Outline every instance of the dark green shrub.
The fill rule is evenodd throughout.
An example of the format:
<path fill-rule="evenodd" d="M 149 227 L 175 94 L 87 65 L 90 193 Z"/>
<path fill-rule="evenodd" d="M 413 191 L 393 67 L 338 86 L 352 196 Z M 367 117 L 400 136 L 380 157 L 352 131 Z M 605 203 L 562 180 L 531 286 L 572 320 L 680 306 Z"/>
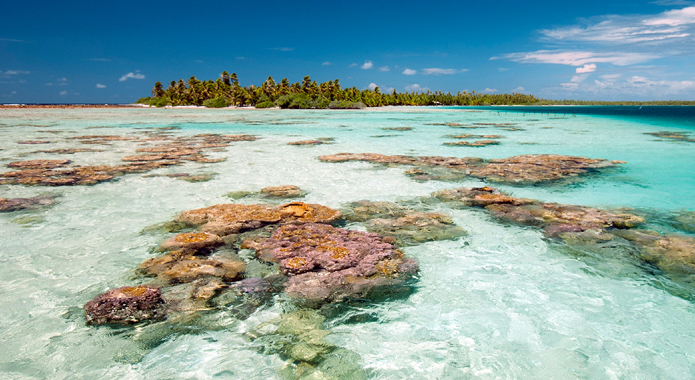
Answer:
<path fill-rule="evenodd" d="M 217 97 L 219 98 L 212 99 L 208 99 L 203 102 L 203 106 L 210 108 L 222 108 L 227 107 L 231 104 L 230 103 L 227 98 L 223 97 Z"/>
<path fill-rule="evenodd" d="M 301 109 L 307 109 L 312 108 L 313 105 L 311 99 L 305 94 L 301 93 L 297 94 L 286 95 L 282 96 L 276 100 L 275 104 L 280 108 Z"/>
<path fill-rule="evenodd" d="M 151 100 L 151 98 L 149 97 L 141 97 L 143 98 L 139 98 L 135 103 L 136 104 L 140 104 L 149 105 Z"/>
<path fill-rule="evenodd" d="M 255 105 L 255 108 L 270 108 L 275 107 L 275 104 L 273 102 L 269 101 L 265 101 Z"/>
<path fill-rule="evenodd" d="M 328 108 L 333 109 L 359 109 L 364 108 L 364 104 L 360 102 L 352 102 L 345 100 L 338 101 L 336 100 L 329 103 Z"/>
<path fill-rule="evenodd" d="M 316 99 L 313 103 L 314 108 L 319 109 L 325 109 L 329 107 L 330 102 L 329 100 L 323 97 L 319 97 L 321 98 Z"/>
<path fill-rule="evenodd" d="M 151 106 L 162 107 L 166 106 L 171 104 L 171 100 L 165 97 L 157 97 L 152 99 L 151 99 L 149 103 Z"/>

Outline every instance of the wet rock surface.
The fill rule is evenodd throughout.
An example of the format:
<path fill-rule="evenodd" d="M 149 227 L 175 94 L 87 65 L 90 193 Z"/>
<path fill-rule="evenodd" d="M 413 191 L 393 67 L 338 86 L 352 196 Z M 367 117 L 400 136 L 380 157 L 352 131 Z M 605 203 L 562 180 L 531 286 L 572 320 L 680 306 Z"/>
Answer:
<path fill-rule="evenodd" d="M 334 163 L 352 161 L 362 161 L 390 165 L 409 165 L 414 166 L 413 170 L 420 170 L 425 171 L 429 168 L 439 168 L 452 172 L 451 177 L 473 177 L 496 182 L 525 185 L 530 185 L 565 180 L 597 172 L 605 169 L 614 167 L 625 162 L 560 155 L 523 155 L 500 159 L 485 160 L 480 158 L 468 158 L 425 156 L 389 156 L 371 153 L 340 153 L 333 155 L 326 155 L 318 157 L 321 161 Z M 439 179 L 436 175 L 430 178 L 425 176 L 414 179 Z"/>
<path fill-rule="evenodd" d="M 455 225 L 453 221 L 448 215 L 440 213 L 409 212 L 405 215 L 396 219 L 385 219 L 379 218 L 370 220 L 366 225 L 367 231 L 387 236 L 392 236 L 396 238 L 396 244 L 402 246 L 407 246 L 420 244 L 428 241 L 451 240 L 467 235 L 467 231 L 462 228 Z"/>
<path fill-rule="evenodd" d="M 468 141 L 448 142 L 443 144 L 443 145 L 452 146 L 465 146 L 478 147 L 482 147 L 490 145 L 499 145 L 500 143 L 499 141 L 491 140 L 480 140 L 476 141 Z"/>
<path fill-rule="evenodd" d="M 695 139 L 691 138 L 689 133 L 684 132 L 664 131 L 657 132 L 645 133 L 643 134 L 654 136 L 664 140 L 678 141 L 687 142 L 695 142 Z"/>

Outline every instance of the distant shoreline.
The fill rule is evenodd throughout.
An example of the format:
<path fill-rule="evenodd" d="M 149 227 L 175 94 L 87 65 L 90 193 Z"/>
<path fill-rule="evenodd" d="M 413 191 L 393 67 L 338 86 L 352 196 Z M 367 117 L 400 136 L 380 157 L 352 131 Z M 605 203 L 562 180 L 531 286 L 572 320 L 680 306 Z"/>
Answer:
<path fill-rule="evenodd" d="M 0 109 L 109 109 L 132 108 L 141 108 L 145 109 L 149 108 L 158 109 L 249 109 L 257 109 L 249 106 L 239 107 L 234 106 L 219 108 L 213 108 L 201 106 L 176 106 L 158 107 L 136 104 L 0 104 Z M 566 104 L 549 104 L 544 105 L 503 105 L 485 106 L 475 105 L 465 106 L 461 105 L 457 106 L 421 105 L 412 106 L 406 105 L 393 105 L 373 107 L 365 107 L 365 109 L 384 109 L 400 107 L 460 107 L 464 108 L 473 107 L 541 107 L 567 107 L 571 106 L 582 107 L 598 107 L 615 106 L 613 105 L 588 105 Z M 681 106 L 686 107 L 691 107 L 694 105 L 658 105 L 646 104 L 638 105 L 629 105 L 634 107 L 639 106 L 662 106 L 677 107 Z M 272 109 L 281 109 L 276 107 L 274 108 L 265 108 L 265 110 Z"/>

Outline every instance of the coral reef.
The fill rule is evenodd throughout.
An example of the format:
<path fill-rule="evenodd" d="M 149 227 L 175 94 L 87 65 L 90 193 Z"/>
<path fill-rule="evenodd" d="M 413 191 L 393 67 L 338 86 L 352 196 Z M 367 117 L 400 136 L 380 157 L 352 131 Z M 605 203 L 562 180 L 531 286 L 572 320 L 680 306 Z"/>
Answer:
<path fill-rule="evenodd" d="M 603 210 L 581 206 L 552 203 L 543 203 L 535 200 L 511 197 L 491 187 L 481 188 L 463 188 L 439 191 L 433 196 L 445 201 L 455 201 L 468 206 L 483 207 L 497 217 L 522 224 L 542 227 L 548 236 L 554 236 L 567 232 L 580 232 L 588 230 L 601 230 L 634 228 L 644 223 L 644 219 L 635 215 L 624 213 L 614 213 Z"/>
<path fill-rule="evenodd" d="M 279 228 L 267 239 L 246 243 L 247 247 L 255 249 L 261 260 L 278 263 L 281 271 L 290 276 L 286 290 L 289 295 L 311 301 L 339 301 L 347 297 L 364 297 L 375 287 L 399 284 L 411 274 L 417 271 L 417 264 L 414 260 L 408 259 L 392 244 L 393 240 L 379 235 L 356 231 L 349 231 L 324 224 L 308 223 L 308 224 L 284 226 Z"/>
<path fill-rule="evenodd" d="M 238 233 L 246 230 L 258 228 L 268 224 L 319 223 L 330 223 L 342 217 L 340 211 L 331 209 L 325 206 L 313 204 L 307 204 L 300 202 L 294 202 L 275 207 L 264 205 L 221 204 L 183 212 L 177 217 L 177 221 L 200 227 L 204 231 L 221 236 Z"/>
<path fill-rule="evenodd" d="M 491 145 L 499 145 L 500 143 L 499 141 L 491 140 L 477 140 L 479 141 L 468 142 L 470 141 L 449 142 L 443 143 L 443 145 L 452 146 L 462 146 L 481 147 Z"/>
<path fill-rule="evenodd" d="M 164 308 L 164 302 L 159 288 L 142 285 L 134 287 L 123 287 L 111 290 L 96 297 L 84 306 L 87 323 L 95 325 L 110 324 L 132 324 L 148 320 L 153 320 L 163 318 L 165 313 Z"/>
<path fill-rule="evenodd" d="M 435 167 L 445 169 L 452 172 L 459 178 L 469 176 L 497 182 L 528 185 L 562 180 L 576 177 L 607 168 L 613 167 L 624 162 L 580 157 L 557 155 L 523 155 L 500 159 L 485 160 L 480 158 L 466 158 L 427 156 L 418 157 L 397 155 L 392 156 L 370 153 L 338 153 L 340 154 L 319 156 L 320 161 L 327 162 L 363 161 L 391 165 L 411 165 L 420 170 L 424 170 L 429 167 Z M 438 179 L 436 176 L 429 179 Z"/>
<path fill-rule="evenodd" d="M 19 161 L 11 162 L 5 166 L 12 168 L 28 170 L 35 169 L 52 169 L 65 166 L 72 161 L 64 159 L 57 160 L 35 160 Z"/>

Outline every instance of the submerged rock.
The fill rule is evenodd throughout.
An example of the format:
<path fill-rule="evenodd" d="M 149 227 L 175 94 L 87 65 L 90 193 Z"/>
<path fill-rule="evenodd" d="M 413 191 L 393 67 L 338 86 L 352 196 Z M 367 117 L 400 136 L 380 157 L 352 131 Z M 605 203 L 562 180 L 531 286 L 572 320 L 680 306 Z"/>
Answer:
<path fill-rule="evenodd" d="M 187 250 L 180 250 L 171 252 L 160 257 L 148 259 L 139 266 L 139 270 L 148 275 L 156 276 L 165 283 L 169 284 L 184 283 L 191 282 L 201 278 L 211 277 L 218 278 L 224 281 L 234 281 L 240 279 L 243 274 L 245 266 L 243 262 L 226 259 L 218 257 L 208 257 L 196 255 L 191 251 Z"/>
<path fill-rule="evenodd" d="M 6 165 L 7 167 L 21 169 L 51 169 L 55 168 L 62 167 L 70 163 L 72 161 L 65 159 L 57 159 L 55 160 L 36 160 L 18 161 L 12 162 Z"/>
<path fill-rule="evenodd" d="M 366 225 L 367 230 L 370 232 L 388 236 L 394 236 L 397 240 L 397 244 L 402 246 L 415 245 L 428 241 L 451 240 L 467 235 L 467 231 L 460 227 L 455 225 L 452 219 L 447 214 L 437 213 L 411 212 L 403 216 L 396 219 L 384 219 L 380 218 L 370 220 Z"/>
<path fill-rule="evenodd" d="M 616 232 L 617 235 L 637 245 L 640 250 L 641 257 L 646 261 L 652 263 L 661 269 L 668 272 L 684 274 L 695 275 L 695 238 L 689 236 L 679 235 L 664 235 L 655 231 L 643 230 L 625 230 Z"/>
<path fill-rule="evenodd" d="M 304 192 L 297 186 L 291 185 L 284 185 L 282 186 L 275 186 L 263 188 L 260 192 L 260 194 L 268 197 L 281 198 L 286 198 L 299 197 L 304 196 Z"/>
<path fill-rule="evenodd" d="M 477 140 L 479 141 L 468 142 L 470 141 L 448 142 L 443 144 L 443 145 L 452 146 L 465 146 L 478 147 L 482 147 L 490 145 L 499 145 L 500 143 L 499 141 L 491 140 Z"/>
<path fill-rule="evenodd" d="M 590 230 L 624 229 L 637 227 L 646 221 L 642 218 L 635 215 L 624 213 L 614 213 L 589 207 L 551 203 L 543 203 L 535 200 L 511 197 L 491 187 L 481 188 L 464 188 L 440 191 L 433 195 L 438 198 L 445 201 L 454 201 L 469 206 L 482 207 L 488 210 L 497 217 L 526 225 L 543 227 L 547 236 L 554 236 L 567 232 L 579 232 Z"/>
<path fill-rule="evenodd" d="M 408 209 L 391 202 L 378 201 L 374 202 L 366 200 L 359 201 L 348 203 L 342 210 L 345 219 L 349 221 L 362 222 L 376 218 L 397 218 L 405 215 Z"/>
<path fill-rule="evenodd" d="M 535 184 L 547 182 L 553 182 L 585 175 L 591 172 L 612 167 L 625 162 L 580 157 L 557 155 L 527 155 L 517 156 L 501 159 L 486 160 L 479 158 L 468 158 L 425 156 L 420 157 L 412 156 L 389 156 L 371 153 L 338 153 L 340 154 L 320 156 L 320 161 L 329 162 L 364 161 L 390 165 L 411 165 L 420 170 L 430 167 L 442 168 L 455 173 L 461 177 L 469 176 L 492 181 L 516 184 Z"/>
<path fill-rule="evenodd" d="M 159 288 L 142 285 L 133 287 L 123 287 L 111 290 L 96 297 L 85 305 L 85 315 L 88 324 L 98 325 L 107 324 L 132 324 L 148 320 L 154 320 L 163 318 L 165 313 L 164 308 L 164 302 Z"/>
<path fill-rule="evenodd" d="M 30 198 L 0 198 L 0 212 L 9 212 L 28 209 L 34 209 L 43 207 L 55 204 L 56 196 L 37 196 Z"/>
<path fill-rule="evenodd" d="M 414 260 L 405 258 L 402 252 L 393 245 L 388 237 L 357 231 L 350 231 L 323 224 L 310 223 L 308 224 L 283 226 L 279 228 L 267 239 L 249 242 L 246 246 L 255 249 L 261 260 L 278 263 L 281 271 L 290 276 L 286 291 L 291 296 L 312 301 L 339 301 L 347 297 L 359 297 L 366 296 L 372 288 L 400 284 L 403 280 L 417 271 L 417 264 Z"/>

